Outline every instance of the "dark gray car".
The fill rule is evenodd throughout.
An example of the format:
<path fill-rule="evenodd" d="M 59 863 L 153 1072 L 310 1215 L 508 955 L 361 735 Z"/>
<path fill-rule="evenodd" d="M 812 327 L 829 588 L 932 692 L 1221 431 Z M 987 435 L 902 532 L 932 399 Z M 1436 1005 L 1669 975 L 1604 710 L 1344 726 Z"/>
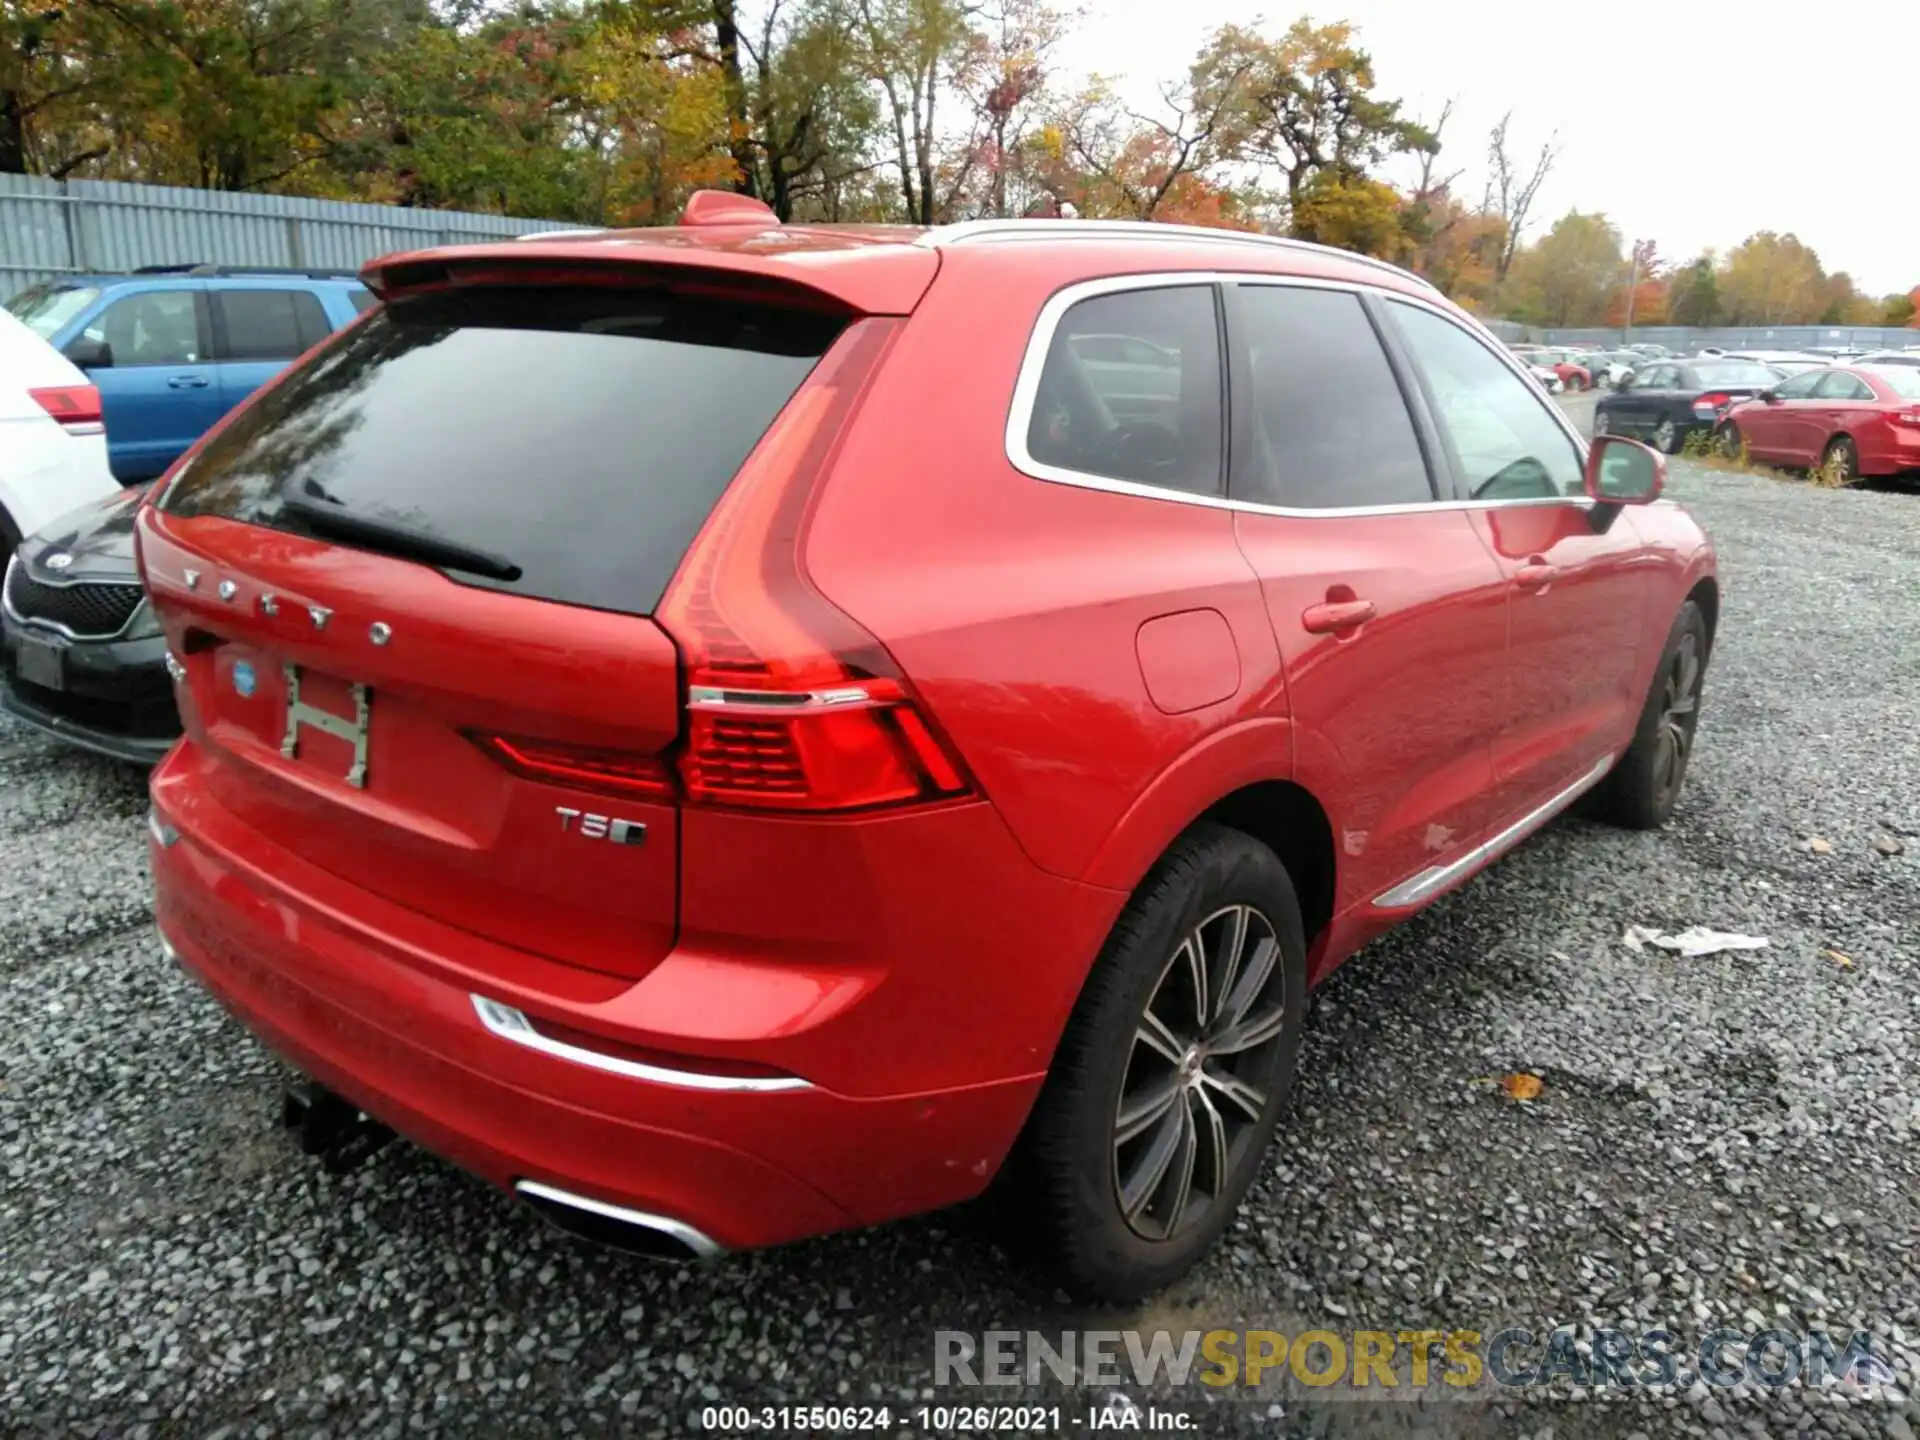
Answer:
<path fill-rule="evenodd" d="M 147 765 L 159 761 L 180 733 L 181 725 L 167 663 L 167 642 L 144 597 L 133 556 L 132 522 L 142 491 L 131 489 L 64 517 L 21 542 L 6 572 L 0 654 L 0 708 L 20 721 L 86 749 Z"/>

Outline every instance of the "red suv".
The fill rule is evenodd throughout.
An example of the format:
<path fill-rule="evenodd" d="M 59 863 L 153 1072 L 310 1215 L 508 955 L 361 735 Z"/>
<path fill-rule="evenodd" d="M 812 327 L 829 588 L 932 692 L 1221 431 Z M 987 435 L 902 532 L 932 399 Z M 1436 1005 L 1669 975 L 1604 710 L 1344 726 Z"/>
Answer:
<path fill-rule="evenodd" d="M 365 277 L 386 303 L 308 356 L 183 460 L 136 521 L 142 571 L 168 635 L 186 733 L 151 782 L 158 922 L 169 950 L 349 1118 L 364 1112 L 591 1233 L 687 1253 L 767 1245 L 964 1201 L 1003 1173 L 1067 1282 L 1088 1296 L 1133 1297 L 1179 1276 L 1221 1232 L 1259 1168 L 1290 1088 L 1308 988 L 1369 939 L 1456 886 L 1579 799 L 1629 826 L 1661 825 L 1683 783 L 1718 603 L 1711 545 L 1660 489 L 1660 457 L 1613 436 L 1588 449 L 1500 344 L 1422 281 L 1386 264 L 1291 241 L 1153 225 L 1018 221 L 915 230 L 783 227 L 750 202 L 703 196 L 683 226 L 442 249 L 374 262 Z"/>

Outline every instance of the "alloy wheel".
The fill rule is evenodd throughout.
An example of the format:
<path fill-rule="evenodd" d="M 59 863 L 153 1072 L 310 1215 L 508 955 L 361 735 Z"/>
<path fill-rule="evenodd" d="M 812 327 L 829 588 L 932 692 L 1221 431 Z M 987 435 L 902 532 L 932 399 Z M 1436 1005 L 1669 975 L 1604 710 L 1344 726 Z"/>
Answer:
<path fill-rule="evenodd" d="M 1135 1030 L 1113 1126 L 1113 1179 L 1121 1211 L 1130 1229 L 1148 1240 L 1165 1240 L 1201 1222 L 1211 1203 L 1226 1190 L 1233 1171 L 1265 1118 L 1287 1015 L 1281 950 L 1273 923 L 1255 907 L 1237 904 L 1212 913 L 1181 939 L 1163 969 Z"/>
<path fill-rule="evenodd" d="M 1657 448 L 1666 453 L 1673 453 L 1677 432 L 1673 421 L 1668 418 L 1661 421 L 1654 432 L 1653 438 Z"/>
<path fill-rule="evenodd" d="M 1665 666 L 1662 696 L 1662 711 L 1654 758 L 1653 773 L 1657 793 L 1663 800 L 1677 792 L 1685 773 L 1697 720 L 1699 692 L 1702 668 L 1699 637 L 1693 633 L 1686 633 Z"/>
<path fill-rule="evenodd" d="M 1595 437 L 1609 434 L 1611 422 L 1609 413 L 1603 410 L 1596 412 L 1593 423 L 1593 430 Z"/>

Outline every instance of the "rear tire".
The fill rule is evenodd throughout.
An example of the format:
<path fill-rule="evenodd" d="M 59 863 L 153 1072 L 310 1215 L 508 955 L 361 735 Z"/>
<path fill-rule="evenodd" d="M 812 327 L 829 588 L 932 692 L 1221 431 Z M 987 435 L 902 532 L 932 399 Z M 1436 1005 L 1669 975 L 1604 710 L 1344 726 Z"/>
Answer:
<path fill-rule="evenodd" d="M 1661 655 L 1632 743 L 1591 796 L 1586 810 L 1593 818 L 1626 828 L 1642 830 L 1658 829 L 1668 821 L 1682 789 L 1694 746 L 1705 670 L 1710 651 L 1710 638 L 1702 611 L 1691 599 L 1682 605 Z"/>
<path fill-rule="evenodd" d="M 1177 1280 L 1212 1246 L 1231 1219 L 1259 1170 L 1291 1088 L 1305 1002 L 1305 943 L 1297 895 L 1285 867 L 1270 849 L 1237 830 L 1201 823 L 1177 841 L 1133 895 L 1088 977 L 1014 1157 L 1014 1184 L 1034 1247 L 1072 1293 L 1089 1300 L 1128 1304 Z"/>
<path fill-rule="evenodd" d="M 1860 478 L 1860 467 L 1857 447 L 1849 436 L 1841 435 L 1833 438 L 1828 444 L 1823 454 L 1821 470 L 1827 483 L 1842 486 L 1847 485 Z"/>
<path fill-rule="evenodd" d="M 1735 424 L 1730 422 L 1720 426 L 1715 432 L 1714 441 L 1716 452 L 1723 458 L 1733 460 L 1739 459 L 1744 450 L 1744 442 Z"/>
<path fill-rule="evenodd" d="M 1611 420 L 1609 412 L 1597 409 L 1593 421 L 1593 436 L 1598 437 L 1605 436 L 1611 433 Z"/>
<path fill-rule="evenodd" d="M 1683 442 L 1679 428 L 1670 416 L 1661 418 L 1652 435 L 1652 443 L 1659 451 L 1670 455 L 1678 452 Z"/>

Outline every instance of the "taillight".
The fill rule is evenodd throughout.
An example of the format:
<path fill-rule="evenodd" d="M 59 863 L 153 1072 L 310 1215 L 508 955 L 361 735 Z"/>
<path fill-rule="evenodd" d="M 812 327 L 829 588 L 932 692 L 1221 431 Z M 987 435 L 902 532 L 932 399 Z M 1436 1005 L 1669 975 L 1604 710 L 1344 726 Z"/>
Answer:
<path fill-rule="evenodd" d="M 656 618 L 681 647 L 688 677 L 688 732 L 677 764 L 686 801 L 786 811 L 836 812 L 956 797 L 973 788 L 959 763 L 935 733 L 903 675 L 878 641 L 816 590 L 804 572 L 801 550 L 810 502 L 855 406 L 897 330 L 897 321 L 869 318 L 852 324 L 770 428 L 719 503 L 658 607 Z"/>
<path fill-rule="evenodd" d="M 30 388 L 27 394 L 69 434 L 79 436 L 104 434 L 102 405 L 98 388 L 92 385 Z"/>
<path fill-rule="evenodd" d="M 664 760 L 657 756 L 501 735 L 473 733 L 469 738 L 509 770 L 529 778 L 641 798 L 666 799 L 673 797 L 673 778 Z"/>
<path fill-rule="evenodd" d="M 1717 416 L 1724 409 L 1732 403 L 1732 397 L 1726 394 L 1717 392 L 1702 395 L 1696 398 L 1692 405 L 1693 410 L 1698 414 Z"/>
<path fill-rule="evenodd" d="M 1914 407 L 1904 410 L 1893 412 L 1891 418 L 1895 423 L 1915 427 L 1920 427 L 1920 407 Z"/>

